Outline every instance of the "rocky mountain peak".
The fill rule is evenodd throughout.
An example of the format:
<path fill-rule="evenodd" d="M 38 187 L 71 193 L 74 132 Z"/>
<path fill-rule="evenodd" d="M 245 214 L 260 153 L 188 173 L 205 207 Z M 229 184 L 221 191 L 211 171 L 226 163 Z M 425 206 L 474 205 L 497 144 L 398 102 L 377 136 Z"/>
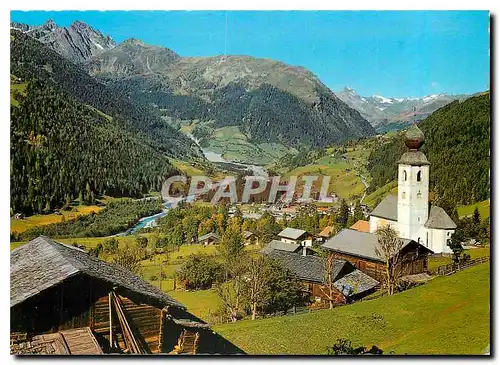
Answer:
<path fill-rule="evenodd" d="M 58 27 L 58 26 L 52 19 L 48 19 L 42 26 L 42 28 L 47 30 L 49 31 L 53 31 L 57 29 Z"/>
<path fill-rule="evenodd" d="M 59 27 L 51 18 L 42 25 L 33 27 L 27 25 L 16 23 L 11 23 L 11 27 L 25 32 L 30 36 L 45 44 L 52 49 L 64 57 L 75 63 L 81 63 L 105 51 L 113 48 L 116 44 L 112 38 L 97 31 L 87 24 L 81 21 L 75 21 L 68 27 Z"/>

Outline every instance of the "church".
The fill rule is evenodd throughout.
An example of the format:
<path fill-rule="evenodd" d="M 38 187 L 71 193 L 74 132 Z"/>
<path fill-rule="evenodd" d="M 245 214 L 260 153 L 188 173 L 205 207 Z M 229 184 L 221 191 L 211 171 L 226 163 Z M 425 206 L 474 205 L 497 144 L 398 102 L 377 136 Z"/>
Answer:
<path fill-rule="evenodd" d="M 389 195 L 377 205 L 370 215 L 370 233 L 375 233 L 379 226 L 388 224 L 399 233 L 401 238 L 414 240 L 435 253 L 452 252 L 446 244 L 457 226 L 443 209 L 429 203 L 429 182 L 430 164 L 425 155 L 420 149 L 424 141 L 424 134 L 414 123 L 405 134 L 405 144 L 409 150 L 403 154 L 398 162 L 398 195 Z"/>
<path fill-rule="evenodd" d="M 378 245 L 377 228 L 390 225 L 398 234 L 403 244 L 400 253 L 403 258 L 402 272 L 405 276 L 426 272 L 428 268 L 428 255 L 435 253 L 447 253 L 451 251 L 447 243 L 457 226 L 443 209 L 429 203 L 429 178 L 430 164 L 425 155 L 420 149 L 424 141 L 424 134 L 416 125 L 412 125 L 405 134 L 405 141 L 408 151 L 403 154 L 398 162 L 398 195 L 389 195 L 377 205 L 370 215 L 369 221 L 364 225 L 356 225 L 342 230 L 336 235 L 327 239 L 321 247 L 333 254 L 335 258 L 349 261 L 358 269 L 379 281 L 383 281 L 386 274 L 385 263 L 377 249 Z"/>

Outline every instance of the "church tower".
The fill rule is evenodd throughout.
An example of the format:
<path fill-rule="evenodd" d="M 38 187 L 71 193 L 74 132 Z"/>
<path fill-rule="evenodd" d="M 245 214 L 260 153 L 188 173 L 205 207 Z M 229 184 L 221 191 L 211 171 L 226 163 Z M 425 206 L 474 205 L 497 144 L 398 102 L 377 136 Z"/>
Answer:
<path fill-rule="evenodd" d="M 424 134 L 414 123 L 406 132 L 404 138 L 408 151 L 404 153 L 398 162 L 398 188 L 397 211 L 397 225 L 400 237 L 410 239 L 422 244 L 426 238 L 426 229 L 424 225 L 427 221 L 429 213 L 429 199 L 428 195 L 429 189 L 429 162 L 424 153 L 419 150 L 424 142 Z"/>

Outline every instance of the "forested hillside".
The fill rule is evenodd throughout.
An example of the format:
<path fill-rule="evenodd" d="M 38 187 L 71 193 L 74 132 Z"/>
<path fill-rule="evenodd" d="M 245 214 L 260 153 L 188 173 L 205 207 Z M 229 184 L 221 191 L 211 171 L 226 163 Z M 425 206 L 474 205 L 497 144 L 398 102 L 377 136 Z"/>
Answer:
<path fill-rule="evenodd" d="M 28 213 L 46 211 L 67 204 L 72 200 L 78 198 L 92 203 L 96 195 L 105 194 L 117 196 L 138 196 L 151 190 L 159 190 L 164 179 L 175 171 L 162 154 L 122 128 L 115 120 L 88 106 L 79 103 L 39 81 L 30 81 L 26 84 L 13 85 L 13 90 L 24 90 L 14 92 L 12 96 L 16 102 L 11 107 L 11 207 L 14 212 L 22 211 Z"/>
<path fill-rule="evenodd" d="M 133 132 L 146 143 L 169 155 L 186 158 L 199 155 L 192 141 L 166 123 L 155 110 L 134 101 L 107 87 L 89 75 L 77 66 L 39 42 L 17 30 L 11 30 L 11 73 L 24 80 L 38 79 L 66 94 L 83 104 L 89 105 L 112 117 L 115 122 L 126 130 Z"/>
<path fill-rule="evenodd" d="M 422 149 L 431 163 L 430 184 L 430 190 L 435 192 L 436 198 L 439 204 L 446 205 L 468 204 L 488 199 L 490 194 L 490 95 L 489 92 L 473 97 L 462 102 L 456 101 L 449 104 L 438 110 L 420 123 L 419 128 L 425 133 L 425 142 Z M 396 178 L 397 170 L 396 163 L 406 148 L 400 135 L 385 144 L 381 145 L 373 151 L 369 159 L 369 170 L 373 179 L 372 188 L 377 188 Z"/>

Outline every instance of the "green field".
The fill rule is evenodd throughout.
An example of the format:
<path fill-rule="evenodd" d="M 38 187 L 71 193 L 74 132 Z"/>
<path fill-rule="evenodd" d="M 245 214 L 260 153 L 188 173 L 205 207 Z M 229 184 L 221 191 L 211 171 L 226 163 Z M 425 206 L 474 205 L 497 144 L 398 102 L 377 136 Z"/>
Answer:
<path fill-rule="evenodd" d="M 236 125 L 231 127 L 225 127 L 216 129 L 212 138 L 207 143 L 206 148 L 211 151 L 222 154 L 225 159 L 230 160 L 240 160 L 238 161 L 254 164 L 267 164 L 287 153 L 294 152 L 288 148 L 278 143 L 273 143 L 253 144 L 248 139 L 240 130 Z"/>
<path fill-rule="evenodd" d="M 460 218 L 467 216 L 472 216 L 476 207 L 477 207 L 481 217 L 483 220 L 489 217 L 490 215 L 490 203 L 489 199 L 484 201 L 473 204 L 465 206 L 462 206 L 457 208 L 458 212 Z"/>
<path fill-rule="evenodd" d="M 428 268 L 431 272 L 435 272 L 439 266 L 451 264 L 453 258 L 444 256 L 442 257 L 431 257 L 428 262 Z M 473 259 L 486 256 L 490 256 L 490 247 L 480 247 L 482 248 L 469 249 L 464 251 L 470 255 L 471 259 Z"/>
<path fill-rule="evenodd" d="M 302 176 L 311 175 L 327 175 L 331 177 L 329 188 L 329 193 L 335 193 L 342 198 L 349 199 L 362 196 L 364 191 L 364 186 L 353 165 L 343 159 L 330 156 L 324 156 L 317 160 L 312 164 L 305 166 L 298 167 L 284 174 L 284 177 L 294 176 L 298 176 L 297 189 L 300 192 L 303 185 Z M 320 178 L 315 186 L 318 191 L 321 183 Z"/>
<path fill-rule="evenodd" d="M 376 204 L 378 200 L 382 200 L 388 195 L 392 193 L 397 193 L 397 189 L 398 185 L 397 181 L 393 181 L 379 188 L 368 195 L 365 198 L 363 202 L 372 209 L 375 208 Z"/>
<path fill-rule="evenodd" d="M 322 354 L 340 338 L 350 339 L 355 346 L 362 346 L 376 345 L 387 353 L 392 351 L 396 354 L 483 354 L 490 342 L 490 325 L 489 284 L 490 272 L 489 263 L 485 263 L 446 277 L 438 277 L 423 285 L 392 296 L 358 303 L 334 309 L 253 321 L 247 320 L 235 323 L 214 326 L 214 330 L 249 354 Z"/>
<path fill-rule="evenodd" d="M 18 219 L 10 218 L 10 231 L 20 233 L 25 231 L 30 228 L 38 226 L 61 222 L 74 219 L 81 215 L 89 214 L 93 212 L 98 212 L 104 208 L 94 205 L 80 205 L 75 207 L 73 211 L 67 211 L 61 210 L 60 213 L 62 214 L 39 214 L 30 216 L 23 219 Z"/>

